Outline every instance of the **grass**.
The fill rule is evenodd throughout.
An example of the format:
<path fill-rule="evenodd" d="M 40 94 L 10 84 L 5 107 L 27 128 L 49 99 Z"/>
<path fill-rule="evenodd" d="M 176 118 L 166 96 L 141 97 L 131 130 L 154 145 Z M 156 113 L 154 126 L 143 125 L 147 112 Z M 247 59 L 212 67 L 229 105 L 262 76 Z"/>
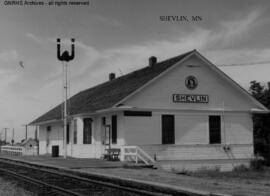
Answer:
<path fill-rule="evenodd" d="M 211 180 L 215 182 L 211 183 L 216 186 L 217 189 L 220 189 L 221 192 L 225 191 L 227 193 L 234 195 L 240 195 L 251 196 L 256 195 L 269 196 L 270 188 L 270 167 L 256 168 L 249 168 L 245 166 L 237 166 L 233 171 L 227 172 L 221 172 L 218 170 L 207 170 L 202 169 L 195 172 L 187 172 L 183 174 L 190 177 L 195 177 L 204 180 Z M 225 190 L 229 184 L 230 190 Z M 182 174 L 184 173 L 179 173 Z"/>
<path fill-rule="evenodd" d="M 1 177 L 0 180 L 0 196 L 34 196 L 34 194 L 25 190 L 22 188 L 21 188 L 14 182 Z"/>
<path fill-rule="evenodd" d="M 193 172 L 185 170 L 181 171 L 181 174 L 177 174 L 172 172 L 167 172 L 160 169 L 155 170 L 146 168 L 136 169 L 130 168 L 114 168 L 98 169 L 94 168 L 78 169 L 81 171 L 93 173 L 98 173 L 102 174 L 115 176 L 119 176 L 130 179 L 134 179 L 153 182 L 154 183 L 163 183 L 172 185 L 182 187 L 211 192 L 230 194 L 236 196 L 255 196 L 269 196 L 270 190 L 270 168 L 266 168 L 263 170 L 253 170 L 242 167 L 230 172 L 221 172 L 218 168 L 210 171 L 202 168 L 198 172 Z"/>
<path fill-rule="evenodd" d="M 244 166 L 238 166 L 240 167 L 236 167 L 233 171 L 227 172 L 221 172 L 218 170 L 199 170 L 195 172 L 189 172 L 185 173 L 185 175 L 203 178 L 220 179 L 235 179 L 242 180 L 240 179 L 247 180 L 245 179 L 256 180 L 265 180 L 270 179 L 270 167 L 264 167 L 264 169 L 257 170 L 248 168 Z"/>

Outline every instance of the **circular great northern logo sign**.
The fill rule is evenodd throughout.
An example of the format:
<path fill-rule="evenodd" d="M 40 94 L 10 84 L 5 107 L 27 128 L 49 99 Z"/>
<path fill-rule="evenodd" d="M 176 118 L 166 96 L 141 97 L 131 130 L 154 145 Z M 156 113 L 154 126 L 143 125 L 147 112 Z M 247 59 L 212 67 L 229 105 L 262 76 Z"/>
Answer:
<path fill-rule="evenodd" d="M 186 76 L 185 83 L 186 87 L 191 90 L 195 89 L 198 85 L 198 81 L 196 77 L 194 76 L 188 76 L 187 78 Z"/>

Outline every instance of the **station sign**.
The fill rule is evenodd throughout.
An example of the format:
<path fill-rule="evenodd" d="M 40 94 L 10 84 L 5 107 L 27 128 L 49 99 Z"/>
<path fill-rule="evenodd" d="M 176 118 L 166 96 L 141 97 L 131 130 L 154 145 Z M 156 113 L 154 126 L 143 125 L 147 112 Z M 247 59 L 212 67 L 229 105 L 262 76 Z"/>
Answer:
<path fill-rule="evenodd" d="M 209 101 L 209 96 L 207 95 L 202 95 L 186 94 L 173 94 L 173 102 L 191 103 L 208 103 Z"/>

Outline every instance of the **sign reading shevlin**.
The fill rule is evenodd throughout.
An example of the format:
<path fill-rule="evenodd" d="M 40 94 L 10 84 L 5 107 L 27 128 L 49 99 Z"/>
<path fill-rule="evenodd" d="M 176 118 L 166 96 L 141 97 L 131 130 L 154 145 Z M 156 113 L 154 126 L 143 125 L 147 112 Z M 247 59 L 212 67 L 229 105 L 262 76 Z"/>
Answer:
<path fill-rule="evenodd" d="M 173 102 L 177 102 L 192 103 L 207 103 L 209 102 L 209 98 L 208 95 L 199 95 L 183 94 L 173 94 Z"/>

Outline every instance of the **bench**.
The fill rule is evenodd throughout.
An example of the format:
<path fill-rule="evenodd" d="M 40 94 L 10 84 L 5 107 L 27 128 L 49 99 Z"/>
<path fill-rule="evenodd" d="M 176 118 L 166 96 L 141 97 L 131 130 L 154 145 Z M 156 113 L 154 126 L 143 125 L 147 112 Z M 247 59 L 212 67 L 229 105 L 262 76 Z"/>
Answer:
<path fill-rule="evenodd" d="M 111 161 L 117 161 L 121 160 L 119 158 L 120 152 L 121 150 L 117 148 L 112 148 L 108 149 L 105 149 L 105 152 L 107 153 L 105 153 L 103 158 L 106 160 Z"/>

